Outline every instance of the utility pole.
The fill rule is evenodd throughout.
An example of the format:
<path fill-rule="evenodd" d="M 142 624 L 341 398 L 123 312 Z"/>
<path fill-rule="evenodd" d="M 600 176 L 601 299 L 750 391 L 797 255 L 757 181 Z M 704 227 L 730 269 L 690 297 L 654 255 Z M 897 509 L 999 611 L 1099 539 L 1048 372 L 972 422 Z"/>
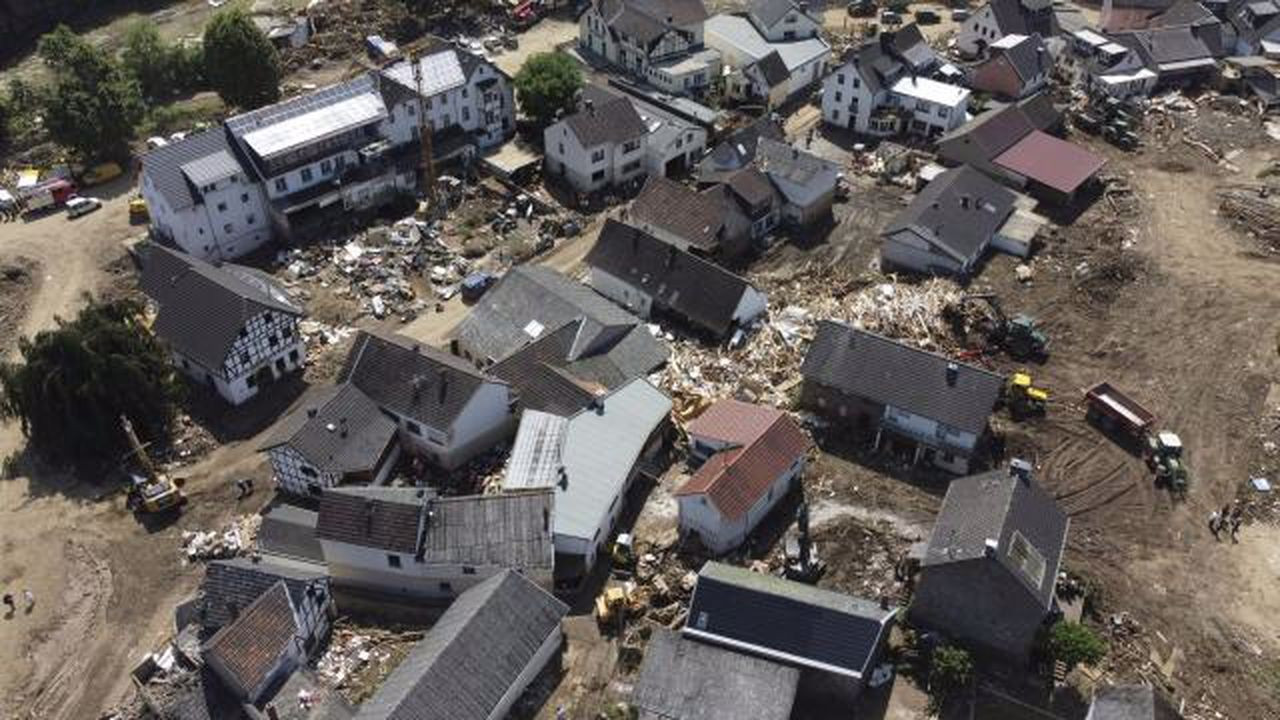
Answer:
<path fill-rule="evenodd" d="M 434 129 L 427 112 L 427 100 L 424 96 L 421 63 L 421 53 L 415 54 L 410 53 L 409 58 L 414 80 L 419 112 L 421 156 L 419 171 L 425 185 L 425 194 L 428 207 L 428 217 L 433 219 L 437 213 L 436 192 L 436 180 L 433 154 L 432 137 Z"/>

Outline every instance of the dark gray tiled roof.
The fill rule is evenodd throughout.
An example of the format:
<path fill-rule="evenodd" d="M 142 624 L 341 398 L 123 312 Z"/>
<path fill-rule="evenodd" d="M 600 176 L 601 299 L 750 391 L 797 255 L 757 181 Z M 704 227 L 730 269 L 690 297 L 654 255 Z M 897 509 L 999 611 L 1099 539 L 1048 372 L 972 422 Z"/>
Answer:
<path fill-rule="evenodd" d="M 378 405 L 442 431 L 450 427 L 478 389 L 486 383 L 501 382 L 484 374 L 462 359 L 404 336 L 388 333 L 361 331 L 352 346 L 338 380 L 339 384 L 348 383 L 357 388 Z"/>
<path fill-rule="evenodd" d="M 986 161 L 991 161 L 1035 130 L 1047 130 L 1060 119 L 1047 95 L 1043 92 L 1022 101 L 985 111 L 965 124 L 941 136 L 937 142 L 940 158 L 954 162 L 961 162 L 967 159 L 966 149 L 975 148 L 977 156 Z"/>
<path fill-rule="evenodd" d="M 981 435 L 1003 387 L 1003 379 L 998 375 L 968 364 L 958 363 L 954 385 L 948 383 L 948 367 L 953 361 L 941 355 L 922 350 L 882 336 L 829 320 L 819 321 L 817 333 L 802 364 L 802 374 L 806 380 L 839 389 L 848 394 L 897 408 L 939 421 L 954 428 Z"/>
<path fill-rule="evenodd" d="M 789 80 L 790 74 L 778 51 L 773 51 L 761 58 L 755 63 L 769 87 L 776 87 Z"/>
<path fill-rule="evenodd" d="M 1115 41 L 1140 53 L 1147 62 L 1159 65 L 1196 60 L 1212 59 L 1213 54 L 1207 45 L 1188 26 L 1178 26 L 1118 33 L 1111 36 Z"/>
<path fill-rule="evenodd" d="M 157 699 L 157 708 L 165 720 L 241 720 L 248 717 L 239 702 L 227 689 L 211 668 L 205 665 L 189 675 L 183 676 L 168 684 L 164 693 L 152 693 Z"/>
<path fill-rule="evenodd" d="M 142 170 L 173 210 L 181 210 L 196 204 L 199 199 L 198 192 L 183 172 L 183 167 L 190 163 L 223 153 L 229 153 L 230 147 L 225 130 L 221 125 L 211 129 L 190 135 L 182 140 L 149 151 L 142 158 Z"/>
<path fill-rule="evenodd" d="M 814 667 L 859 677 L 865 675 L 874 661 L 882 638 L 896 612 L 865 600 L 733 566 L 710 561 L 700 571 L 691 601 L 684 633 L 686 637 L 734 645 L 736 649 L 782 660 L 788 663 Z"/>
<path fill-rule="evenodd" d="M 807 186 L 816 181 L 825 181 L 834 185 L 839 170 L 836 165 L 817 156 L 781 142 L 762 137 L 757 144 L 756 165 L 760 170 L 772 176 L 785 178 L 802 186 Z"/>
<path fill-rule="evenodd" d="M 1020 34 L 1029 35 L 1035 32 L 1046 37 L 1057 34 L 1056 15 L 1052 12 L 1050 0 L 990 0 L 990 4 L 999 29 L 1004 34 Z"/>
<path fill-rule="evenodd" d="M 566 117 L 564 121 L 583 147 L 587 149 L 606 143 L 616 144 L 645 136 L 648 130 L 635 107 L 626 96 L 611 93 L 588 85 L 583 89 L 578 111 Z"/>
<path fill-rule="evenodd" d="M 742 199 L 750 207 L 756 207 L 771 205 L 776 195 L 776 190 L 764 173 L 754 167 L 748 167 L 735 172 L 727 178 L 726 183 L 736 196 Z"/>
<path fill-rule="evenodd" d="M 646 223 L 676 235 L 694 247 L 710 252 L 718 246 L 720 232 L 724 225 L 724 212 L 719 199 L 712 194 L 696 191 L 686 186 L 655 174 L 648 179 L 643 189 L 630 206 L 629 216 L 638 222 Z"/>
<path fill-rule="evenodd" d="M 771 27 L 784 18 L 789 11 L 794 8 L 799 9 L 797 5 L 791 0 L 749 0 L 746 7 L 753 19 L 759 19 L 766 29 Z"/>
<path fill-rule="evenodd" d="M 799 670 L 760 658 L 687 639 L 666 628 L 657 628 L 650 637 L 633 693 L 632 704 L 643 713 L 678 720 L 787 720 L 791 715 L 799 680 Z"/>
<path fill-rule="evenodd" d="M 420 553 L 423 562 L 475 566 L 497 566 L 530 570 L 550 569 L 553 561 L 553 545 L 550 524 L 553 496 L 550 490 L 471 496 L 435 497 L 414 488 L 338 488 L 327 492 L 322 499 L 316 534 L 321 539 L 408 554 Z"/>
<path fill-rule="evenodd" d="M 952 480 L 935 522 L 922 565 L 931 566 L 969 561 L 983 557 L 989 553 L 1025 587 L 1040 607 L 1047 609 L 1051 603 L 1069 526 L 1069 519 L 1049 494 L 1033 481 L 1015 477 L 1007 468 Z M 1015 532 L 1029 544 L 1044 562 L 1038 580 L 1023 569 L 1014 538 Z M 994 549 L 987 546 L 990 540 L 998 543 Z"/>
<path fill-rule="evenodd" d="M 649 372 L 665 363 L 668 351 L 664 345 L 650 335 L 640 320 L 587 287 L 548 267 L 536 265 L 522 265 L 509 270 L 496 285 L 485 293 L 459 327 L 457 337 L 479 360 L 501 360 L 544 335 L 574 321 L 581 321 L 581 326 L 564 362 L 604 364 L 610 374 L 631 377 Z M 594 379 L 575 370 L 574 375 Z M 599 380 L 612 387 L 613 381 Z"/>
<path fill-rule="evenodd" d="M 229 264 L 215 266 L 185 253 L 155 244 L 146 245 L 140 288 L 160 307 L 153 330 L 176 351 L 209 368 L 216 369 L 221 366 L 240 331 L 251 318 L 265 311 L 279 312 L 297 316 L 303 313 L 284 289 L 268 276 L 250 268 Z"/>
<path fill-rule="evenodd" d="M 949 169 L 929 183 L 886 227 L 882 234 L 886 236 L 906 230 L 911 230 L 962 264 L 976 260 L 996 231 L 1014 210 L 1015 195 L 982 173 L 968 166 Z"/>
<path fill-rule="evenodd" d="M 256 561 L 246 558 L 213 561 L 208 564 L 197 602 L 197 609 L 202 627 L 208 632 L 216 631 L 233 620 L 235 616 L 278 582 L 283 581 L 296 604 L 300 604 L 309 584 L 317 580 L 327 581 L 324 566 L 267 557 Z"/>
<path fill-rule="evenodd" d="M 938 56 L 926 40 L 916 23 L 910 23 L 892 33 L 892 45 L 899 59 L 909 64 L 916 73 L 926 72 L 940 63 Z"/>
<path fill-rule="evenodd" d="M 609 390 L 604 381 L 614 379 L 582 377 L 573 371 L 582 369 L 566 359 L 581 326 L 581 321 L 572 321 L 538 339 L 489 368 L 492 374 L 510 383 L 516 391 L 521 408 L 543 411 L 559 415 L 570 415 L 587 406 L 597 395 L 588 387 L 593 384 Z"/>
<path fill-rule="evenodd" d="M 1004 50 L 1003 54 L 1022 81 L 1026 82 L 1038 75 L 1047 75 L 1052 65 L 1052 58 L 1041 37 L 1033 34 L 1018 44 Z"/>
<path fill-rule="evenodd" d="M 1103 686 L 1096 691 L 1089 714 L 1089 720 L 1181 720 L 1181 716 L 1161 693 L 1148 685 Z"/>
<path fill-rule="evenodd" d="M 699 181 L 704 182 L 717 182 L 722 180 L 722 174 L 734 172 L 749 165 L 754 159 L 759 138 L 766 137 L 778 141 L 785 141 L 785 135 L 779 124 L 767 116 L 758 119 L 751 124 L 738 130 L 715 146 L 699 165 Z"/>
<path fill-rule="evenodd" d="M 600 270 L 650 295 L 655 302 L 718 336 L 722 336 L 731 329 L 737 307 L 750 286 L 745 280 L 715 264 L 663 242 L 641 230 L 607 218 L 596 242 L 583 261 L 590 267 Z"/>
<path fill-rule="evenodd" d="M 508 571 L 497 574 L 463 593 L 457 598 L 423 640 L 416 645 L 371 698 L 360 707 L 357 720 L 480 720 L 488 716 L 533 660 L 542 644 L 557 631 L 568 607 L 519 574 Z"/>
<path fill-rule="evenodd" d="M 374 471 L 397 433 L 397 425 L 381 413 L 377 404 L 352 384 L 342 384 L 312 390 L 302 404 L 279 420 L 259 449 L 265 451 L 286 444 L 321 471 L 343 474 Z"/>
<path fill-rule="evenodd" d="M 270 507 L 264 511 L 257 537 L 257 548 L 262 553 L 320 563 L 324 561 L 321 548 L 315 536 L 315 530 L 318 515 L 316 511 L 294 505 L 281 503 Z"/>

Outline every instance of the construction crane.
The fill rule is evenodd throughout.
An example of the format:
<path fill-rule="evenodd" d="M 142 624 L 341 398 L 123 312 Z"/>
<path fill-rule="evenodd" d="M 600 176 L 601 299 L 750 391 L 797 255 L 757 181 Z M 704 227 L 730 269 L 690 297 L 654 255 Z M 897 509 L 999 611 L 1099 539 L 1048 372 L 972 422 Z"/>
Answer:
<path fill-rule="evenodd" d="M 428 210 L 428 218 L 435 218 L 437 211 L 436 175 L 434 164 L 432 139 L 434 128 L 427 113 L 427 106 L 424 94 L 421 61 L 423 54 L 419 51 L 408 55 L 412 71 L 417 97 L 421 147 L 420 173 L 425 185 L 425 193 Z"/>
<path fill-rule="evenodd" d="M 135 457 L 144 475 L 129 473 L 128 484 L 128 502 L 130 509 L 138 512 L 152 514 L 178 509 L 186 503 L 187 499 L 179 487 L 181 480 L 176 481 L 159 472 L 146 451 L 145 445 L 141 443 L 129 419 L 122 413 L 120 420 L 123 432 L 130 449 L 123 458 Z"/>

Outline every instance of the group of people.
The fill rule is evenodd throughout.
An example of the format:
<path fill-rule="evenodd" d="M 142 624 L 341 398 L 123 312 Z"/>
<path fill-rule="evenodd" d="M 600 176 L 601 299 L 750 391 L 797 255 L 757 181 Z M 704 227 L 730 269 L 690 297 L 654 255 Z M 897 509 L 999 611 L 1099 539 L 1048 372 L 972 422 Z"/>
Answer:
<path fill-rule="evenodd" d="M 1211 515 L 1209 521 L 1209 528 L 1216 540 L 1221 540 L 1222 533 L 1229 531 L 1229 536 L 1233 542 L 1238 542 L 1238 534 L 1243 518 L 1242 509 L 1238 503 L 1234 507 L 1229 503 L 1219 511 L 1215 510 Z"/>
<path fill-rule="evenodd" d="M 16 612 L 17 608 L 14 594 L 10 592 L 5 592 L 0 600 L 8 609 L 7 616 L 12 617 Z M 25 604 L 25 612 L 30 613 L 34 607 L 35 601 L 35 597 L 30 589 L 24 589 L 22 593 Z"/>

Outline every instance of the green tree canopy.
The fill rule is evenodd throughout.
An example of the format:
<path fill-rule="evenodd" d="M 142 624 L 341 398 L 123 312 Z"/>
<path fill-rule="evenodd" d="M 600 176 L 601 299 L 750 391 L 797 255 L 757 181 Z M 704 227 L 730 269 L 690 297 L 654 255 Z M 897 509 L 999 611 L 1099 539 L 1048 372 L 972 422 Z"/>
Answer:
<path fill-rule="evenodd" d="M 79 37 L 64 25 L 41 37 L 37 53 L 56 77 L 49 91 L 41 94 L 45 125 L 52 139 L 87 160 L 103 157 L 121 157 L 127 154 L 127 144 L 144 110 L 138 83 L 108 54 Z"/>
<path fill-rule="evenodd" d="M 1081 663 L 1096 664 L 1105 656 L 1107 649 L 1105 642 L 1087 626 L 1077 622 L 1060 621 L 1052 627 L 1049 637 L 1049 652 L 1054 659 L 1062 661 L 1069 669 Z"/>
<path fill-rule="evenodd" d="M 176 379 L 165 350 L 141 322 L 142 304 L 129 299 L 105 303 L 91 300 L 73 321 L 58 320 L 58 327 L 19 341 L 20 361 L 0 364 L 0 417 L 17 418 L 33 449 L 52 463 L 96 469 L 114 464 L 128 448 L 120 428 L 120 415 L 127 415 L 143 440 L 163 440 L 169 436 L 181 387 Z"/>
<path fill-rule="evenodd" d="M 202 83 L 204 73 L 202 48 L 198 46 L 186 47 L 179 44 L 168 44 L 164 42 L 155 26 L 144 21 L 140 21 L 128 27 L 120 60 L 125 68 L 138 82 L 144 96 L 151 99 L 163 98 L 177 92 L 197 89 Z"/>
<path fill-rule="evenodd" d="M 227 104 L 247 109 L 256 108 L 276 101 L 279 97 L 279 84 L 282 72 L 278 53 L 267 37 L 256 26 L 248 14 L 238 5 L 219 11 L 205 28 L 203 43 L 205 78 Z"/>
<path fill-rule="evenodd" d="M 559 110 L 572 111 L 575 97 L 583 83 L 582 74 L 576 63 L 569 55 L 559 52 L 533 54 L 521 68 L 514 80 L 518 100 L 525 113 L 541 126 L 550 124 Z"/>
<path fill-rule="evenodd" d="M 965 689 L 972 681 L 974 669 L 973 662 L 969 652 L 962 648 L 951 645 L 945 645 L 938 648 L 933 652 L 929 673 L 928 687 L 931 705 L 935 711 L 941 708 L 943 702 Z"/>

